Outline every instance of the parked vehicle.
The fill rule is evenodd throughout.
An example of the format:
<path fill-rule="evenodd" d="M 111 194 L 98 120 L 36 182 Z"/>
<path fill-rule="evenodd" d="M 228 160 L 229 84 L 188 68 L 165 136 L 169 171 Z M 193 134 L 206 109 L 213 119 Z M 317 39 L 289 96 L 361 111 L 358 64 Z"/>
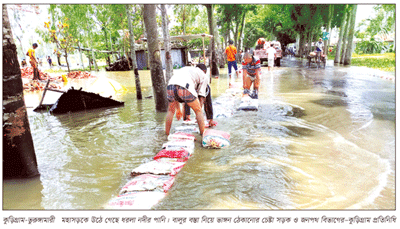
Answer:
<path fill-rule="evenodd" d="M 257 40 L 256 48 L 253 53 L 253 55 L 259 59 L 260 59 L 261 65 L 264 61 L 268 62 L 268 55 L 266 51 L 270 46 L 271 42 L 273 45 L 273 46 L 276 50 L 276 57 L 274 65 L 276 66 L 280 66 L 280 62 L 282 58 L 282 52 L 281 43 L 278 41 L 265 41 L 265 39 L 261 38 Z"/>

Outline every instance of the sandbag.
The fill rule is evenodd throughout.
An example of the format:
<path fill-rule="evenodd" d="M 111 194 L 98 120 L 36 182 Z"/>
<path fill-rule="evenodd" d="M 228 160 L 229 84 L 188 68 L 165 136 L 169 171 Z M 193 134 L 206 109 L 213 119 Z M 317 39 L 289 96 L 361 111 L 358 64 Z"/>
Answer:
<path fill-rule="evenodd" d="M 176 140 L 189 140 L 194 141 L 196 140 L 195 136 L 189 133 L 181 132 L 178 132 L 171 134 L 168 136 L 168 138 L 169 141 Z"/>
<path fill-rule="evenodd" d="M 178 161 L 184 162 L 188 160 L 190 156 L 190 154 L 186 149 L 170 150 L 163 149 L 152 159 L 156 160 L 162 158 L 172 158 L 181 159 Z"/>
<path fill-rule="evenodd" d="M 185 162 L 179 162 L 158 160 L 154 160 L 147 163 L 145 163 L 136 168 L 131 171 L 131 176 L 135 176 L 143 174 L 168 175 L 172 172 L 174 168 L 176 168 L 185 164 Z"/>
<path fill-rule="evenodd" d="M 153 191 L 151 192 L 131 192 L 111 199 L 105 207 L 107 209 L 150 209 L 158 203 L 162 199 L 166 196 L 166 192 Z"/>
<path fill-rule="evenodd" d="M 239 110 L 253 111 L 258 110 L 259 102 L 258 104 L 258 99 L 253 99 L 248 96 L 246 96 L 241 99 L 241 103 L 239 104 L 238 109 Z"/>
<path fill-rule="evenodd" d="M 197 125 L 197 121 L 196 120 L 192 120 L 188 121 L 190 120 L 186 120 L 182 122 L 182 124 L 187 125 Z"/>
<path fill-rule="evenodd" d="M 172 179 L 172 183 L 174 179 L 175 178 L 170 176 L 160 175 L 143 174 L 135 177 L 124 185 L 122 189 L 120 191 L 120 195 L 122 195 L 130 192 L 147 191 L 152 191 L 156 190 L 166 192 L 169 191 L 164 189 L 164 184 L 168 182 Z"/>
<path fill-rule="evenodd" d="M 185 125 L 183 126 L 179 126 L 175 127 L 175 133 L 179 132 L 190 133 L 200 133 L 199 128 L 196 126 L 189 125 Z"/>
<path fill-rule="evenodd" d="M 173 168 L 172 172 L 168 175 L 172 176 L 176 176 L 184 166 L 185 165 L 183 165 Z"/>
<path fill-rule="evenodd" d="M 172 140 L 174 141 L 169 141 L 163 144 L 162 149 L 171 150 L 176 150 L 183 149 L 187 150 L 190 154 L 193 154 L 195 145 L 193 141 L 187 140 Z"/>
<path fill-rule="evenodd" d="M 230 144 L 230 136 L 227 132 L 211 129 L 207 129 L 204 131 L 202 145 L 207 148 L 221 148 L 228 147 Z"/>
<path fill-rule="evenodd" d="M 171 190 L 171 186 L 172 187 L 174 183 L 175 177 L 171 177 L 168 181 L 163 184 L 163 189 L 166 194 L 170 188 Z"/>

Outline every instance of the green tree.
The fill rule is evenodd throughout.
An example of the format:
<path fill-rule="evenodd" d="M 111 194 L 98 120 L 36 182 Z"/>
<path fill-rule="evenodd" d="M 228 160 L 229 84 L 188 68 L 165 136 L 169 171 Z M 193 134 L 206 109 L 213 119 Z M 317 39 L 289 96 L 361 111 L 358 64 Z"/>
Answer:
<path fill-rule="evenodd" d="M 62 51 L 66 60 L 67 64 L 68 72 L 70 72 L 70 68 L 68 58 L 68 54 L 72 52 L 75 50 L 73 46 L 78 41 L 72 35 L 69 30 L 69 20 L 68 18 L 64 18 L 63 22 L 59 21 L 59 22 L 56 26 L 56 30 L 50 29 L 50 22 L 46 22 L 44 23 L 46 28 L 47 28 L 49 33 L 50 41 L 56 44 L 57 48 Z"/>
<path fill-rule="evenodd" d="M 345 5 L 345 7 L 342 16 L 343 19 L 341 24 L 340 27 L 339 39 L 337 43 L 336 52 L 335 56 L 334 63 L 340 63 L 340 54 L 343 48 L 342 49 L 343 44 L 343 40 L 345 28 L 346 23 L 347 19 L 347 9 L 348 5 Z"/>
<path fill-rule="evenodd" d="M 311 51 L 311 46 L 312 42 L 316 40 L 320 36 L 323 34 L 321 29 L 324 23 L 323 18 L 323 13 L 324 5 L 309 4 L 305 5 L 304 4 L 300 5 L 294 5 L 290 7 L 291 14 L 290 14 L 293 21 L 293 27 L 300 36 L 300 48 L 299 46 L 300 56 Z M 304 48 L 306 43 L 308 43 L 307 49 Z"/>
<path fill-rule="evenodd" d="M 358 27 L 362 26 L 366 27 L 365 31 L 356 31 L 356 37 L 362 40 L 358 43 L 356 49 L 357 53 L 380 53 L 384 48 L 388 44 L 383 41 L 395 31 L 395 5 L 391 4 L 385 5 L 378 5 L 374 7 L 375 13 L 375 17 L 366 19 L 361 22 Z"/>
<path fill-rule="evenodd" d="M 186 35 L 187 33 L 187 28 L 192 26 L 196 21 L 196 16 L 199 15 L 200 11 L 199 9 L 199 5 L 189 4 L 179 4 L 173 6 L 174 13 L 176 16 L 176 18 L 180 28 L 179 30 L 180 34 Z"/>
<path fill-rule="evenodd" d="M 85 32 L 85 28 L 87 28 L 90 24 L 94 23 L 93 19 L 89 18 L 87 14 L 92 5 L 81 4 L 83 5 L 71 4 L 63 4 L 61 5 L 57 5 L 65 18 L 66 16 L 69 20 L 69 32 L 77 41 L 75 44 L 78 48 L 79 55 L 82 68 L 84 68 L 84 64 L 82 54 L 82 49 L 87 42 L 88 38 Z"/>
<path fill-rule="evenodd" d="M 130 52 L 130 56 L 132 60 L 132 65 L 134 72 L 135 76 L 135 80 L 136 90 L 137 99 L 141 100 L 142 98 L 141 86 L 140 81 L 139 74 L 137 66 L 136 56 L 135 47 L 135 43 L 133 29 L 131 17 L 132 16 L 132 12 L 130 6 L 131 5 L 125 5 L 126 9 L 127 19 L 128 17 L 129 34 Z"/>

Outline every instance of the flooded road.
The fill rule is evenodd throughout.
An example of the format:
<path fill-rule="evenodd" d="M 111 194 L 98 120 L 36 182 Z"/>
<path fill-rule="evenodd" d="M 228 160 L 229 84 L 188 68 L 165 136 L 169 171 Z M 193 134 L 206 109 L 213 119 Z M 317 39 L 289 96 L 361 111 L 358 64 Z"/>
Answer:
<path fill-rule="evenodd" d="M 269 72 L 263 67 L 259 97 L 260 109 L 255 112 L 236 111 L 231 118 L 215 118 L 218 123 L 217 129 L 231 133 L 231 146 L 223 149 L 203 149 L 198 139 L 194 154 L 177 176 L 168 194 L 155 208 L 160 210 L 217 209 L 395 209 L 395 84 L 391 81 L 373 77 L 373 70 L 367 68 L 334 66 L 329 61 L 326 69 L 307 68 L 305 62 L 295 58 L 284 58 L 281 67 Z M 114 98 L 125 103 L 124 107 L 53 116 L 46 113 L 34 113 L 32 108 L 28 108 L 29 120 L 41 177 L 35 179 L 3 181 L 3 209 L 101 209 L 112 198 L 118 195 L 119 190 L 129 179 L 131 170 L 152 159 L 161 149 L 162 144 L 167 141 L 164 131 L 165 113 L 155 113 L 154 98 L 147 98 L 140 101 L 136 100 L 133 72 L 92 72 L 98 76 L 103 75 L 124 85 L 129 91 Z M 225 68 L 218 79 L 212 79 L 212 94 L 214 101 L 227 90 L 227 69 Z M 144 97 L 153 96 L 149 71 L 141 71 L 140 76 Z M 26 93 L 25 99 L 26 107 L 37 107 L 42 94 Z M 90 80 L 72 82 L 84 88 L 90 84 Z M 180 121 L 173 121 L 173 127 L 179 125 Z"/>

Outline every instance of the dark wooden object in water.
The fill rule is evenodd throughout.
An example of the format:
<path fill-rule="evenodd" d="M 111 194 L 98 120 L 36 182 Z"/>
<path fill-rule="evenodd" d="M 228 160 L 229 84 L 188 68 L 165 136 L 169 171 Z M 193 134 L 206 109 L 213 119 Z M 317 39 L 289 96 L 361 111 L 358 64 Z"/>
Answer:
<path fill-rule="evenodd" d="M 123 106 L 125 102 L 121 102 L 111 99 L 111 97 L 107 98 L 94 93 L 82 91 L 81 89 L 75 90 L 72 86 L 72 88 L 62 94 L 55 104 L 41 104 L 33 111 L 48 111 L 53 114 L 61 114 L 71 112 L 110 107 Z M 52 90 L 51 88 L 46 90 Z M 57 92 L 62 92 L 61 90 Z"/>
<path fill-rule="evenodd" d="M 129 57 L 129 64 L 127 58 L 123 57 L 124 58 L 120 59 L 106 67 L 106 71 L 129 71 L 133 69 L 132 65 L 130 63 L 132 63 L 132 59 Z"/>

